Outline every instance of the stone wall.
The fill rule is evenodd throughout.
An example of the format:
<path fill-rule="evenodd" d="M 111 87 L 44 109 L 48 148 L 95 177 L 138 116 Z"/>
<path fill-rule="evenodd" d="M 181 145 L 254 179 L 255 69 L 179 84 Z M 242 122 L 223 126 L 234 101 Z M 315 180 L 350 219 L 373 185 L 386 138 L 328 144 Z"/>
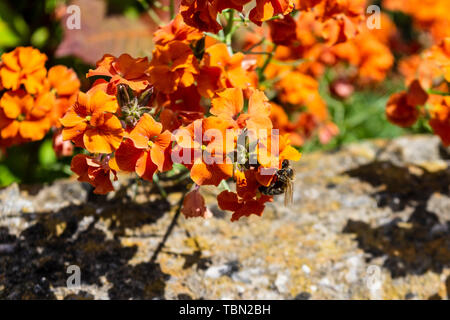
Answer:
<path fill-rule="evenodd" d="M 284 207 L 282 196 L 269 206 L 262 217 L 255 216 L 231 223 L 229 213 L 221 212 L 214 203 L 215 190 L 203 189 L 215 217 L 206 220 L 181 218 L 162 247 L 161 242 L 172 220 L 181 193 L 174 189 L 166 201 L 146 192 L 146 186 L 124 188 L 107 198 L 92 195 L 89 187 L 74 180 L 59 181 L 49 186 L 11 186 L 0 191 L 0 298 L 117 299 L 377 299 L 446 299 L 450 289 L 450 201 L 449 194 L 450 172 L 447 150 L 441 148 L 437 136 L 416 136 L 387 141 L 373 141 L 356 144 L 331 152 L 305 155 L 297 165 L 293 206 Z M 81 271 L 81 288 L 66 288 L 67 270 L 68 265 L 78 265 Z"/>

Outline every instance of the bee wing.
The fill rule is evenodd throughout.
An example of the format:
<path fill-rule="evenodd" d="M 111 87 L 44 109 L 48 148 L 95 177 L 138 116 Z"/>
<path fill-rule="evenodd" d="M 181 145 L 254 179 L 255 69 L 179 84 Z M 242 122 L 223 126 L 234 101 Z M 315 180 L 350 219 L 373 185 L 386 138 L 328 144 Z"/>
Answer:
<path fill-rule="evenodd" d="M 293 182 L 289 179 L 286 185 L 286 188 L 284 198 L 284 205 L 287 206 L 291 205 L 293 202 Z"/>

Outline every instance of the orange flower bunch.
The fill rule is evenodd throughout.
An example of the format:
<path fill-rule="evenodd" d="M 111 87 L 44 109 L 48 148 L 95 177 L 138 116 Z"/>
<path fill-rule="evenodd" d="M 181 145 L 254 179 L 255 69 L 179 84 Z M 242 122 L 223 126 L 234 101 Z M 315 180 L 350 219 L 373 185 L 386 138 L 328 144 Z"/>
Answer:
<path fill-rule="evenodd" d="M 55 66 L 47 70 L 45 64 L 47 59 L 46 55 L 31 47 L 19 47 L 14 50 L 1 56 L 0 71 L 0 146 L 4 147 L 42 139 L 53 126 L 55 134 L 55 140 L 60 142 L 54 145 L 59 155 L 71 155 L 72 149 L 57 139 L 60 125 L 58 120 L 74 102 L 79 90 L 80 82 L 73 70 L 61 65 Z"/>
<path fill-rule="evenodd" d="M 91 183 L 95 188 L 94 192 L 103 194 L 113 190 L 113 184 L 118 172 L 136 173 L 139 178 L 157 183 L 156 175 L 173 170 L 175 164 L 184 166 L 194 184 L 193 189 L 185 197 L 182 211 L 186 217 L 207 217 L 211 215 L 200 192 L 201 186 L 210 185 L 223 189 L 218 198 L 218 207 L 232 212 L 233 221 L 252 214 L 261 215 L 267 202 L 286 190 L 288 180 L 293 178 L 288 163 L 299 160 L 301 155 L 292 145 L 301 145 L 317 132 L 322 142 L 328 142 L 339 130 L 330 120 L 326 106 L 319 94 L 318 76 L 322 73 L 328 57 L 338 55 L 329 50 L 336 44 L 356 38 L 363 15 L 364 1 L 319 1 L 257 0 L 254 7 L 246 0 L 182 0 L 179 14 L 168 24 L 159 28 L 154 35 L 155 46 L 151 58 L 134 58 L 125 53 L 117 57 L 107 54 L 88 72 L 87 77 L 100 77 L 86 93 L 79 93 L 75 102 L 61 119 L 63 138 L 86 150 L 86 154 L 76 156 L 72 162 L 72 170 L 79 175 L 79 180 Z M 241 51 L 235 49 L 233 37 L 241 26 L 246 26 L 250 21 L 255 23 L 252 36 L 247 38 Z M 298 112 L 298 118 L 292 122 L 288 114 Z M 226 181 L 236 183 L 235 191 L 230 190 Z M 306 63 L 294 64 L 298 59 L 309 59 Z M 382 74 L 388 66 L 376 66 Z M 369 60 L 364 56 L 358 63 L 368 69 L 362 61 Z M 281 172 L 290 172 L 287 179 Z"/>
<path fill-rule="evenodd" d="M 233 210 L 232 221 L 251 214 L 261 215 L 266 202 L 271 201 L 272 197 L 261 192 L 260 187 L 267 187 L 274 183 L 284 160 L 298 160 L 301 154 L 291 146 L 287 138 L 272 132 L 273 125 L 270 116 L 271 105 L 263 92 L 257 90 L 251 64 L 247 67 L 242 53 L 231 54 L 226 45 L 198 36 L 197 32 L 177 18 L 154 34 L 158 43 L 150 61 L 145 58 L 136 59 L 124 54 L 119 57 L 105 55 L 97 64 L 97 68 L 88 72 L 87 77 L 103 76 L 108 80 L 98 79 L 87 93 L 78 93 L 76 101 L 61 119 L 63 138 L 86 150 L 88 154 L 77 155 L 73 159 L 71 169 L 79 176 L 79 180 L 91 183 L 95 188 L 94 192 L 103 194 L 114 190 L 112 180 L 117 179 L 117 172 L 134 172 L 142 179 L 152 181 L 155 174 L 170 171 L 175 163 L 184 165 L 196 187 L 186 196 L 183 212 L 188 216 L 208 216 L 197 188 L 206 185 L 219 186 L 223 181 L 232 180 L 236 181 L 236 193 L 234 199 L 220 197 L 219 205 L 225 209 L 238 206 L 240 210 Z"/>
<path fill-rule="evenodd" d="M 217 15 L 226 9 L 234 9 L 241 12 L 246 4 L 251 2 L 251 0 L 181 0 L 181 14 L 185 22 L 185 23 L 202 31 L 206 31 L 216 33 L 222 29 L 222 27 L 217 20 Z M 290 13 L 294 8 L 294 0 L 256 0 L 256 6 L 249 12 L 249 19 L 256 24 L 261 25 L 261 23 L 268 20 L 277 15 L 285 15 Z"/>
<path fill-rule="evenodd" d="M 325 144 L 338 134 L 338 128 L 330 119 L 327 106 L 319 93 L 319 82 L 328 67 L 334 67 L 340 77 L 331 83 L 330 90 L 336 97 L 344 99 L 352 94 L 356 85 L 362 86 L 369 85 L 383 81 L 393 65 L 394 58 L 389 48 L 396 35 L 396 28 L 386 15 L 381 16 L 382 30 L 369 30 L 365 23 L 364 12 L 367 5 L 366 1 L 319 1 L 299 1 L 295 3 L 295 8 L 301 11 L 268 21 L 267 25 L 259 28 L 252 27 L 245 35 L 243 46 L 249 58 L 256 60 L 256 68 L 262 70 L 262 81 L 258 84 L 261 89 L 268 90 L 275 96 L 276 108 L 272 108 L 272 118 L 276 128 L 289 135 L 293 144 L 300 146 L 317 134 L 320 142 Z M 272 57 L 268 60 L 261 52 L 268 52 Z"/>
<path fill-rule="evenodd" d="M 446 0 L 429 0 L 425 1 L 417 0 L 383 0 L 383 7 L 388 10 L 395 11 L 400 11 L 411 16 L 413 18 L 415 26 L 419 29 L 430 33 L 432 36 L 435 42 L 439 42 L 445 38 L 450 36 L 450 18 L 448 14 L 450 7 L 450 2 Z"/>
<path fill-rule="evenodd" d="M 433 46 L 422 53 L 422 57 L 413 56 L 402 62 L 400 69 L 405 76 L 407 86 L 409 90 L 398 93 L 392 96 L 386 110 L 387 115 L 389 120 L 394 123 L 405 127 L 413 125 L 421 116 L 427 119 L 431 127 L 437 135 L 439 135 L 444 145 L 450 145 L 449 133 L 450 131 L 450 124 L 448 116 L 448 101 L 447 97 L 450 93 L 448 83 L 450 79 L 450 38 L 446 38 L 438 44 Z M 408 109 L 404 108 L 405 100 L 408 105 Z M 398 121 L 399 116 L 406 121 Z M 403 102 L 397 97 L 402 97 Z"/>
<path fill-rule="evenodd" d="M 414 24 L 421 32 L 428 33 L 431 45 L 418 54 L 414 54 L 402 59 L 399 64 L 399 71 L 404 76 L 407 90 L 394 94 L 387 103 L 386 112 L 388 119 L 393 123 L 403 127 L 408 127 L 414 125 L 420 117 L 427 120 L 434 133 L 440 137 L 444 145 L 450 145 L 450 129 L 448 100 L 450 75 L 450 36 L 449 32 L 450 20 L 447 13 L 450 8 L 450 2 L 443 0 L 435 0 L 426 2 L 418 1 L 384 0 L 383 4 L 388 10 L 401 11 L 413 17 Z"/>

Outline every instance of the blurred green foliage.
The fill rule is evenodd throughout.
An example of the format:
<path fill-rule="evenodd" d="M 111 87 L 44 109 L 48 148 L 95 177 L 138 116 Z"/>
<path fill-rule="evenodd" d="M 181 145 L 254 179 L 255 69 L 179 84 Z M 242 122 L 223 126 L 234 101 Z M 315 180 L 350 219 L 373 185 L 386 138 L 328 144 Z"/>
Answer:
<path fill-rule="evenodd" d="M 341 147 L 342 145 L 362 140 L 380 138 L 390 139 L 401 135 L 417 133 L 430 133 L 431 129 L 425 121 L 421 120 L 417 124 L 410 128 L 401 128 L 389 122 L 386 117 L 385 111 L 386 103 L 391 95 L 404 89 L 403 81 L 395 80 L 387 80 L 375 87 L 367 88 L 355 91 L 355 93 L 347 99 L 343 100 L 335 98 L 330 92 L 329 88 L 329 84 L 334 78 L 330 70 L 320 84 L 320 93 L 326 102 L 333 121 L 339 128 L 340 134 L 326 145 L 321 145 L 317 138 L 308 141 L 302 149 L 306 152 L 318 150 L 330 150 Z"/>
<path fill-rule="evenodd" d="M 71 175 L 70 164 L 70 157 L 58 159 L 53 149 L 51 136 L 44 140 L 12 147 L 7 150 L 7 154 L 3 156 L 0 165 L 0 187 L 6 186 L 14 182 L 28 183 L 39 182 L 50 182 L 58 178 L 67 177 Z"/>

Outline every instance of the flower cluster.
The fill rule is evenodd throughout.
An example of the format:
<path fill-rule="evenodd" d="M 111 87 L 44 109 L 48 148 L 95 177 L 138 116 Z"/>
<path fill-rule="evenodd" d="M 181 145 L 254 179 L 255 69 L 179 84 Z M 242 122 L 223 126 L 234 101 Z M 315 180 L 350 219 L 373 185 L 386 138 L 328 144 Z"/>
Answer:
<path fill-rule="evenodd" d="M 80 87 L 80 82 L 73 70 L 61 65 L 54 66 L 47 70 L 45 64 L 47 59 L 46 55 L 31 47 L 19 47 L 14 50 L 1 56 L 0 71 L 0 147 L 8 147 L 13 145 L 42 139 L 53 126 L 55 146 L 60 155 L 71 155 L 72 150 L 71 145 L 63 142 L 59 134 L 60 123 L 59 119 L 75 101 Z"/>
<path fill-rule="evenodd" d="M 317 133 L 321 143 L 327 143 L 339 130 L 331 120 L 325 103 L 319 93 L 319 79 L 329 66 L 352 64 L 356 72 L 347 76 L 366 84 L 383 80 L 394 61 L 388 49 L 391 32 L 373 32 L 364 27 L 365 0 L 322 0 L 308 1 L 286 0 L 228 0 L 182 0 L 179 14 L 168 24 L 159 28 L 154 35 L 155 48 L 150 58 L 136 58 L 124 53 L 118 57 L 106 54 L 86 76 L 97 80 L 87 93 L 79 93 L 76 101 L 61 120 L 63 138 L 86 150 L 85 154 L 77 155 L 72 162 L 72 170 L 79 175 L 79 180 L 91 183 L 99 194 L 114 190 L 113 184 L 118 172 L 132 172 L 144 180 L 155 181 L 157 175 L 172 170 L 174 164 L 183 165 L 195 186 L 185 197 L 182 211 L 186 217 L 207 217 L 211 215 L 199 190 L 201 186 L 210 185 L 223 189 L 217 198 L 220 209 L 231 211 L 233 221 L 245 216 L 262 214 L 266 203 L 272 201 L 274 195 L 286 192 L 288 180 L 293 178 L 288 163 L 299 160 L 301 155 L 292 145 L 300 146 Z M 226 181 L 235 181 L 236 189 L 231 191 Z"/>
<path fill-rule="evenodd" d="M 450 8 L 450 2 L 443 0 L 436 0 L 425 3 L 421 1 L 385 0 L 383 3 L 386 9 L 400 11 L 411 16 L 415 26 L 428 40 L 428 44 L 422 44 L 423 51 L 415 50 L 414 54 L 404 57 L 399 64 L 399 71 L 404 77 L 407 89 L 391 96 L 386 107 L 386 115 L 390 122 L 402 127 L 409 127 L 413 125 L 420 119 L 425 119 L 431 128 L 441 139 L 444 145 L 450 146 L 450 112 L 448 96 L 450 93 L 449 89 L 450 73 L 450 35 L 449 31 L 450 19 L 446 13 Z"/>
<path fill-rule="evenodd" d="M 60 154 L 69 154 L 75 146 L 84 150 L 72 158 L 71 169 L 81 181 L 90 183 L 98 195 L 112 192 L 119 172 L 134 173 L 140 178 L 158 184 L 160 176 L 168 177 L 178 170 L 186 171 L 193 183 L 192 189 L 184 198 L 182 213 L 187 217 L 207 217 L 211 215 L 200 192 L 202 186 L 211 185 L 219 188 L 218 204 L 221 209 L 231 211 L 233 221 L 245 216 L 262 214 L 266 203 L 272 201 L 274 195 L 288 193 L 293 174 L 288 161 L 299 161 L 301 154 L 294 146 L 302 146 L 309 139 L 317 136 L 321 143 L 328 143 L 339 131 L 329 115 L 327 106 L 319 92 L 319 82 L 329 67 L 336 68 L 340 75 L 330 86 L 330 90 L 337 98 L 346 99 L 353 91 L 353 84 L 366 85 L 382 81 L 393 65 L 393 57 L 389 49 L 397 31 L 387 16 L 383 16 L 384 30 L 369 30 L 365 25 L 366 0 L 220 0 L 182 0 L 180 10 L 167 25 L 160 26 L 153 36 L 154 48 L 151 57 L 136 58 L 124 53 L 119 56 L 105 54 L 86 75 L 93 85 L 85 92 L 79 92 L 80 82 L 73 71 L 61 65 L 45 69 L 46 56 L 33 48 L 19 48 L 2 56 L 0 75 L 2 95 L 0 101 L 0 146 L 42 139 L 53 127 L 55 150 Z M 402 101 L 406 108 L 418 102 L 413 93 L 417 85 L 390 104 Z M 409 123 L 402 113 L 394 111 L 399 123 Z M 444 110 L 435 111 L 441 118 L 446 116 Z M 232 192 L 227 181 L 236 184 Z"/>

